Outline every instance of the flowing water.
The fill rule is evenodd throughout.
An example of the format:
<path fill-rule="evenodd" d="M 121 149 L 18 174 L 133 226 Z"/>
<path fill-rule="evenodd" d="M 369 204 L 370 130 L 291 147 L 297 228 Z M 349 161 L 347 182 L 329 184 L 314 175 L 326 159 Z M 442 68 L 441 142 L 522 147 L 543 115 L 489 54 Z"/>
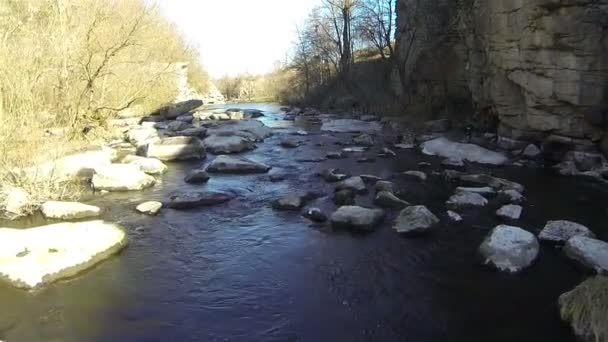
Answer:
<path fill-rule="evenodd" d="M 574 341 L 568 326 L 560 322 L 556 301 L 559 295 L 583 280 L 585 275 L 564 258 L 559 249 L 543 245 L 538 262 L 520 275 L 506 275 L 488 270 L 478 263 L 476 249 L 488 231 L 501 222 L 492 215 L 498 204 L 493 202 L 487 209 L 462 212 L 466 222 L 457 226 L 448 223 L 444 204 L 455 186 L 433 175 L 425 184 L 391 179 L 404 188 L 404 198 L 414 204 L 425 204 L 443 219 L 441 227 L 433 235 L 422 238 L 403 238 L 390 229 L 396 212 L 392 212 L 376 232 L 365 235 L 333 230 L 327 226 L 312 224 L 297 213 L 272 211 L 271 201 L 289 192 L 315 190 L 331 195 L 334 187 L 314 175 L 318 171 L 331 165 L 352 174 L 373 174 L 388 178 L 400 171 L 419 169 L 418 162 L 425 160 L 433 165 L 424 171 L 441 170 L 438 158 L 426 157 L 415 151 L 399 151 L 398 159 L 377 159 L 375 163 L 356 163 L 356 157 L 317 163 L 302 162 L 342 148 L 334 142 L 350 140 L 350 135 L 320 133 L 317 127 L 282 121 L 278 106 L 267 104 L 247 104 L 242 107 L 266 110 L 264 122 L 275 128 L 275 135 L 244 156 L 270 165 L 287 176 L 284 182 L 270 183 L 267 175 L 215 176 L 204 186 L 186 185 L 183 180 L 186 171 L 207 162 L 170 164 L 170 170 L 154 188 L 142 192 L 111 194 L 96 197 L 90 202 L 103 207 L 105 220 L 122 223 L 128 230 L 130 245 L 119 255 L 74 279 L 53 284 L 35 292 L 23 292 L 0 283 L 0 338 L 9 341 L 453 341 L 537 341 Z M 542 170 L 509 168 L 493 169 L 478 168 L 525 184 L 527 200 L 519 225 L 537 234 L 548 219 L 569 219 L 588 225 L 603 239 L 608 239 L 606 207 L 608 192 L 600 186 L 568 178 L 557 178 Z M 227 190 L 238 194 L 236 199 L 224 205 L 187 211 L 163 210 L 158 217 L 144 217 L 133 210 L 142 200 L 163 200 L 171 193 L 198 189 Z M 310 130 L 303 147 L 286 150 L 277 144 L 282 134 L 301 128 Z M 329 213 L 335 208 L 329 195 L 311 203 Z M 371 206 L 372 194 L 356 198 L 359 205 Z"/>

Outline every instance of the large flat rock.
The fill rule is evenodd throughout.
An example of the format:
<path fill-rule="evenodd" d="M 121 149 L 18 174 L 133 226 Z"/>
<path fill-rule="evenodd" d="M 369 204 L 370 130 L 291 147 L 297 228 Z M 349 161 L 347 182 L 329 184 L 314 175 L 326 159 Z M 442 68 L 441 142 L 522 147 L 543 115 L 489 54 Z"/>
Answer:
<path fill-rule="evenodd" d="M 127 164 L 113 164 L 105 166 L 99 167 L 95 169 L 95 173 L 92 179 L 93 186 L 96 190 L 117 191 L 132 191 L 141 190 L 153 186 L 156 182 L 154 178 L 141 171 L 137 165 Z"/>
<path fill-rule="evenodd" d="M 164 161 L 175 161 L 197 159 L 202 159 L 206 158 L 206 152 L 203 144 L 201 140 L 195 137 L 185 136 L 179 136 L 175 137 L 169 137 L 154 141 L 148 144 L 145 150 L 145 156 L 149 158 L 155 158 Z"/>
<path fill-rule="evenodd" d="M 15 286 L 20 288 L 29 289 L 61 279 L 71 277 L 91 267 L 119 251 L 127 245 L 127 237 L 122 227 L 101 221 L 90 221 L 75 223 L 63 223 L 27 229 L 18 229 L 0 228 L 0 277 Z"/>
<path fill-rule="evenodd" d="M 382 131 L 382 125 L 377 122 L 370 122 L 358 120 L 350 119 L 340 119 L 336 120 L 332 120 L 324 122 L 321 127 L 321 131 L 325 131 L 339 133 L 376 133 Z"/>
<path fill-rule="evenodd" d="M 207 132 L 208 136 L 215 135 L 235 135 L 254 141 L 262 141 L 272 135 L 272 129 L 263 124 L 261 121 L 255 120 L 239 120 L 237 121 L 227 121 L 218 125 L 209 128 Z"/>
<path fill-rule="evenodd" d="M 428 155 L 435 155 L 454 160 L 464 160 L 481 164 L 502 165 L 508 163 L 508 158 L 504 155 L 473 144 L 466 144 L 454 142 L 442 137 L 440 138 L 434 139 L 421 144 L 422 152 Z"/>
<path fill-rule="evenodd" d="M 253 161 L 245 158 L 221 155 L 217 157 L 207 166 L 206 171 L 212 173 L 244 174 L 251 173 L 266 173 L 272 168 L 265 164 Z"/>

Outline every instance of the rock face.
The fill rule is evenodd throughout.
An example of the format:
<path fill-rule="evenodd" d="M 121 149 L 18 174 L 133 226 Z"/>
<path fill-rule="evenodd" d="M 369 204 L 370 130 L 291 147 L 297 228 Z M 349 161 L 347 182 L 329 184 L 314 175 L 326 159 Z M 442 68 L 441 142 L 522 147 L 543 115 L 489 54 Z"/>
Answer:
<path fill-rule="evenodd" d="M 96 190 L 117 191 L 128 191 L 141 190 L 153 186 L 155 183 L 155 179 L 141 171 L 138 166 L 129 164 L 111 164 L 111 165 L 99 167 L 95 169 L 95 173 L 92 179 L 93 186 Z"/>
<path fill-rule="evenodd" d="M 122 227 L 101 221 L 90 221 L 75 223 L 63 223 L 27 229 L 16 229 L 0 228 L 0 276 L 16 287 L 29 289 L 62 279 L 72 277 L 80 272 L 89 268 L 116 253 L 127 245 L 126 235 Z"/>
<path fill-rule="evenodd" d="M 380 223 L 384 216 L 384 211 L 377 209 L 370 209 L 357 206 L 341 206 L 331 217 L 332 226 L 339 228 L 347 228 L 359 231 L 370 231 L 374 229 L 376 225 Z"/>
<path fill-rule="evenodd" d="M 100 215 L 101 209 L 98 207 L 75 202 L 46 201 L 41 207 L 41 211 L 46 218 L 66 220 L 81 219 L 85 218 L 96 217 Z"/>
<path fill-rule="evenodd" d="M 556 221 L 550 221 L 546 224 L 544 228 L 540 233 L 538 239 L 556 243 L 564 243 L 571 239 L 572 237 L 577 236 L 582 236 L 592 238 L 596 237 L 590 229 L 580 224 L 573 222 L 562 220 Z"/>
<path fill-rule="evenodd" d="M 424 206 L 412 206 L 404 209 L 400 212 L 399 216 L 396 220 L 393 229 L 402 234 L 406 234 L 410 235 L 427 233 L 439 223 L 440 221 L 433 213 Z"/>
<path fill-rule="evenodd" d="M 594 270 L 599 273 L 608 273 L 608 243 L 598 240 L 582 236 L 576 236 L 568 240 L 568 241 L 564 247 L 564 253 L 571 259 L 579 263 L 586 268 Z"/>
<path fill-rule="evenodd" d="M 450 141 L 442 137 L 425 142 L 421 146 L 423 153 L 429 155 L 435 155 L 456 160 L 464 160 L 483 164 L 498 165 L 502 165 L 508 163 L 508 158 L 502 154 L 497 152 L 491 151 L 479 146 L 471 144 L 464 144 Z"/>
<path fill-rule="evenodd" d="M 481 245 L 479 250 L 485 264 L 490 265 L 501 271 L 505 271 L 513 273 L 518 272 L 531 265 L 537 258 L 539 251 L 539 243 L 534 235 L 520 228 L 506 225 L 500 225 L 492 230 Z"/>
<path fill-rule="evenodd" d="M 269 171 L 271 167 L 262 163 L 255 162 L 245 158 L 241 158 L 228 156 L 224 155 L 220 155 L 213 160 L 207 167 L 206 170 L 211 173 L 230 173 L 234 174 L 257 173 L 265 173 Z"/>
<path fill-rule="evenodd" d="M 605 28 L 608 22 L 608 0 L 571 2 L 544 0 L 530 2 L 515 0 L 422 0 L 400 0 L 397 9 L 397 48 L 404 67 L 401 71 L 405 91 L 411 100 L 409 105 L 431 113 L 447 103 L 473 103 L 479 123 L 499 124 L 499 134 L 508 138 L 542 142 L 552 135 L 567 138 L 569 146 L 582 146 L 591 140 L 599 142 L 607 132 L 608 42 Z M 446 36 L 458 38 L 441 39 Z M 416 20 L 412 17 L 428 19 Z"/>
<path fill-rule="evenodd" d="M 147 146 L 145 155 L 149 158 L 155 158 L 164 161 L 171 161 L 197 159 L 204 159 L 206 156 L 206 152 L 202 142 L 196 137 L 179 136 L 175 137 L 164 138 L 150 143 Z"/>

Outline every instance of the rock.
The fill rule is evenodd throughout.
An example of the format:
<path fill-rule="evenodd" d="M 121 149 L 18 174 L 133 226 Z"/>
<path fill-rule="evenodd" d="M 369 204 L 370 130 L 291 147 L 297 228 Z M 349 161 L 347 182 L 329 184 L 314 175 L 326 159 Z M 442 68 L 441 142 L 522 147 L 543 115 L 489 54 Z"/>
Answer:
<path fill-rule="evenodd" d="M 539 234 L 538 238 L 541 240 L 557 243 L 565 243 L 573 237 L 578 236 L 593 238 L 595 238 L 595 234 L 590 229 L 583 225 L 574 222 L 562 220 L 555 221 L 549 221 Z"/>
<path fill-rule="evenodd" d="M 241 157 L 233 157 L 224 155 L 220 155 L 213 160 L 207 167 L 206 171 L 212 173 L 230 173 L 234 174 L 255 173 L 266 173 L 272 168 L 265 164 L 257 162 Z"/>
<path fill-rule="evenodd" d="M 174 161 L 196 159 L 206 159 L 206 152 L 202 142 L 198 138 L 194 137 L 179 136 L 175 137 L 163 138 L 148 144 L 145 150 L 145 156 L 149 158 L 155 158 L 164 161 Z"/>
<path fill-rule="evenodd" d="M 353 205 L 355 204 L 355 200 L 356 192 L 351 189 L 344 189 L 342 190 L 336 191 L 334 195 L 334 203 L 339 206 L 346 205 Z"/>
<path fill-rule="evenodd" d="M 389 181 L 378 181 L 377 183 L 376 181 L 375 188 L 376 192 L 380 192 L 385 191 L 387 192 L 394 193 L 395 188 L 394 183 L 393 183 Z"/>
<path fill-rule="evenodd" d="M 92 184 L 95 190 L 118 191 L 130 191 L 141 190 L 153 186 L 156 182 L 154 178 L 141 171 L 138 166 L 130 164 L 110 164 L 112 165 L 103 166 L 96 168 L 92 180 Z"/>
<path fill-rule="evenodd" d="M 401 176 L 405 179 L 416 181 L 426 181 L 427 177 L 427 176 L 424 172 L 418 171 L 407 171 L 401 173 Z"/>
<path fill-rule="evenodd" d="M 454 190 L 456 194 L 465 193 L 474 193 L 487 197 L 495 196 L 496 192 L 493 188 L 489 187 L 458 187 Z"/>
<path fill-rule="evenodd" d="M 361 179 L 367 184 L 374 184 L 382 180 L 382 178 L 374 175 L 362 174 L 364 175 L 360 175 Z"/>
<path fill-rule="evenodd" d="M 47 201 L 41 206 L 41 210 L 44 216 L 49 219 L 70 220 L 81 219 L 100 216 L 102 210 L 98 207 L 75 202 Z"/>
<path fill-rule="evenodd" d="M 365 183 L 361 177 L 351 177 L 339 183 L 336 188 L 336 192 L 345 189 L 350 189 L 358 193 L 366 193 L 367 189 Z"/>
<path fill-rule="evenodd" d="M 154 158 L 148 158 L 130 155 L 123 158 L 122 163 L 134 165 L 140 168 L 140 170 L 150 175 L 159 175 L 163 174 L 168 171 L 168 167 L 163 163 L 159 160 Z"/>
<path fill-rule="evenodd" d="M 199 184 L 208 182 L 210 178 L 210 175 L 203 169 L 195 169 L 188 172 L 188 173 L 185 178 L 185 182 L 187 183 L 194 184 Z"/>
<path fill-rule="evenodd" d="M 396 157 L 397 153 L 385 147 L 384 149 L 383 147 L 378 155 L 378 156 L 386 158 L 392 157 Z"/>
<path fill-rule="evenodd" d="M 255 120 L 241 120 L 239 121 L 227 121 L 215 127 L 209 128 L 207 132 L 208 136 L 214 135 L 225 136 L 234 135 L 242 137 L 251 141 L 262 141 L 272 135 L 272 129 L 263 124 L 261 121 Z"/>
<path fill-rule="evenodd" d="M 25 215 L 29 214 L 29 211 L 35 206 L 31 199 L 30 194 L 24 189 L 20 187 L 11 187 L 6 190 L 6 194 L 3 206 L 4 211 L 8 214 L 9 218 L 14 218 Z"/>
<path fill-rule="evenodd" d="M 402 210 L 397 218 L 393 227 L 398 233 L 411 235 L 427 233 L 433 229 L 440 221 L 433 213 L 424 206 L 411 206 Z"/>
<path fill-rule="evenodd" d="M 199 100 L 190 100 L 181 102 L 165 106 L 157 110 L 153 115 L 159 115 L 163 117 L 168 120 L 172 120 L 182 115 L 186 114 L 203 105 L 203 101 Z"/>
<path fill-rule="evenodd" d="M 206 137 L 207 133 L 207 128 L 203 127 L 194 127 L 190 128 L 169 134 L 169 135 L 176 136 L 180 136 L 195 137 L 202 138 Z"/>
<path fill-rule="evenodd" d="M 30 289 L 65 278 L 70 278 L 108 258 L 119 251 L 127 245 L 127 237 L 122 227 L 101 221 L 90 221 L 74 223 L 63 223 L 25 229 L 18 229 L 0 228 L 0 276 L 17 288 Z"/>
<path fill-rule="evenodd" d="M 498 165 L 503 165 L 508 163 L 508 158 L 500 153 L 488 150 L 477 145 L 452 142 L 442 137 L 422 143 L 422 153 L 429 155 L 437 155 L 442 157 L 479 163 L 483 164 Z"/>
<path fill-rule="evenodd" d="M 397 143 L 399 144 L 394 144 L 393 146 L 398 149 L 412 149 L 416 147 L 417 146 L 413 143 Z"/>
<path fill-rule="evenodd" d="M 559 298 L 558 302 L 560 309 L 560 314 L 563 321 L 570 323 L 576 337 L 581 341 L 604 341 L 607 335 L 605 323 L 605 320 L 608 315 L 608 284 L 608 277 L 602 276 L 596 276 L 586 280 L 571 291 L 563 294 Z"/>
<path fill-rule="evenodd" d="M 382 131 L 382 126 L 377 122 L 367 122 L 358 120 L 348 119 L 341 119 L 337 120 L 333 120 L 322 123 L 321 130 L 326 131 L 337 133 L 374 133 Z"/>
<path fill-rule="evenodd" d="M 536 259 L 539 253 L 539 243 L 534 235 L 520 228 L 506 225 L 500 225 L 493 229 L 480 246 L 479 250 L 484 260 L 484 264 L 492 266 L 501 271 L 513 273 L 518 272 L 531 265 Z"/>
<path fill-rule="evenodd" d="M 320 209 L 316 208 L 311 208 L 307 210 L 306 210 L 303 216 L 314 222 L 322 223 L 327 221 L 327 217 Z"/>
<path fill-rule="evenodd" d="M 449 119 L 440 119 L 438 120 L 428 121 L 424 123 L 424 127 L 427 132 L 437 133 L 441 133 L 449 130 L 451 126 L 451 123 Z"/>
<path fill-rule="evenodd" d="M 458 193 L 450 197 L 446 204 L 450 208 L 455 209 L 460 208 L 481 207 L 485 207 L 488 203 L 487 199 L 477 193 L 463 192 L 462 193 Z"/>
<path fill-rule="evenodd" d="M 238 135 L 226 136 L 216 135 L 212 135 L 204 139 L 203 143 L 207 151 L 214 154 L 227 154 L 238 153 L 254 149 L 256 145 L 251 141 Z"/>
<path fill-rule="evenodd" d="M 342 152 L 330 152 L 325 156 L 329 159 L 343 159 L 345 157 Z"/>
<path fill-rule="evenodd" d="M 370 147 L 374 146 L 374 137 L 369 134 L 363 133 L 353 138 L 353 141 L 356 145 Z"/>
<path fill-rule="evenodd" d="M 515 190 L 510 189 L 508 190 L 503 190 L 498 193 L 498 197 L 500 202 L 503 203 L 520 204 L 524 202 L 525 200 L 524 196 L 522 194 Z"/>
<path fill-rule="evenodd" d="M 448 158 L 449 159 L 444 159 L 441 163 L 445 168 L 449 168 L 458 169 L 464 168 L 465 165 L 463 161 L 458 159 Z"/>
<path fill-rule="evenodd" d="M 306 131 L 302 130 L 299 130 L 291 133 L 294 135 L 299 136 L 307 136 L 310 134 Z"/>
<path fill-rule="evenodd" d="M 487 185 L 495 189 L 500 190 L 515 190 L 521 193 L 523 193 L 525 189 L 523 185 L 504 179 L 484 174 L 477 174 L 473 175 L 459 175 L 458 179 L 464 182 L 472 183 L 476 184 Z"/>
<path fill-rule="evenodd" d="M 170 131 L 174 132 L 181 131 L 192 127 L 188 123 L 181 121 L 172 121 L 174 122 L 170 122 L 167 126 L 167 130 Z"/>
<path fill-rule="evenodd" d="M 366 151 L 368 149 L 365 147 L 360 146 L 356 146 L 354 147 L 350 147 L 344 148 L 341 150 L 345 153 L 362 153 Z"/>
<path fill-rule="evenodd" d="M 158 214 L 163 206 L 161 202 L 153 201 L 149 201 L 139 204 L 136 208 L 137 211 L 143 214 L 154 216 Z"/>
<path fill-rule="evenodd" d="M 528 143 L 527 142 L 509 138 L 501 136 L 498 136 L 497 144 L 501 149 L 508 150 L 512 151 L 513 150 L 523 149 Z"/>
<path fill-rule="evenodd" d="M 195 117 L 191 114 L 185 114 L 179 116 L 174 120 L 184 122 L 189 124 L 193 122 L 194 118 Z"/>
<path fill-rule="evenodd" d="M 532 159 L 536 158 L 542 154 L 542 152 L 536 145 L 532 144 L 530 144 L 523 150 L 522 155 L 527 158 Z"/>
<path fill-rule="evenodd" d="M 523 209 L 522 207 L 518 205 L 514 205 L 510 204 L 511 205 L 506 205 L 502 207 L 496 211 L 496 215 L 501 218 L 509 220 L 518 220 L 521 216 L 521 214 Z"/>
<path fill-rule="evenodd" d="M 453 211 L 449 211 L 448 209 L 447 213 L 449 218 L 451 222 L 455 223 L 459 223 L 463 221 L 463 218 L 457 213 Z"/>
<path fill-rule="evenodd" d="M 155 128 L 149 127 L 151 128 L 135 128 L 128 131 L 127 136 L 127 140 L 137 146 L 141 146 L 147 144 L 148 142 L 160 139 L 158 133 L 158 132 Z"/>
<path fill-rule="evenodd" d="M 291 193 L 277 200 L 273 204 L 273 208 L 277 210 L 282 210 L 286 211 L 293 210 L 299 210 L 307 202 L 314 199 L 320 195 L 310 192 L 303 194 Z"/>
<path fill-rule="evenodd" d="M 381 119 L 378 116 L 374 115 L 361 115 L 360 120 L 362 121 L 369 122 L 374 121 L 378 121 Z"/>
<path fill-rule="evenodd" d="M 381 222 L 384 217 L 384 211 L 377 209 L 370 209 L 357 206 L 341 206 L 331 217 L 332 225 L 337 228 L 346 228 L 358 231 L 372 231 Z"/>
<path fill-rule="evenodd" d="M 338 169 L 324 169 L 320 174 L 321 178 L 322 178 L 327 182 L 337 182 L 342 181 L 348 178 L 349 176 L 345 174 L 338 174 Z"/>
<path fill-rule="evenodd" d="M 290 138 L 284 138 L 280 140 L 280 146 L 286 148 L 296 148 L 300 146 L 301 145 L 301 141 L 296 139 Z"/>
<path fill-rule="evenodd" d="M 577 262 L 586 268 L 593 270 L 599 273 L 608 273 L 608 243 L 588 237 L 580 235 L 577 235 L 568 240 L 564 247 L 564 251 L 567 257 Z"/>
<path fill-rule="evenodd" d="M 403 208 L 410 205 L 409 203 L 401 199 L 396 196 L 391 192 L 386 191 L 378 192 L 374 201 L 377 206 L 385 208 Z"/>
<path fill-rule="evenodd" d="M 180 210 L 191 209 L 206 206 L 211 206 L 225 203 L 233 199 L 234 195 L 223 192 L 204 191 L 202 192 L 193 192 L 177 194 L 170 196 L 167 206 L 172 209 Z"/>

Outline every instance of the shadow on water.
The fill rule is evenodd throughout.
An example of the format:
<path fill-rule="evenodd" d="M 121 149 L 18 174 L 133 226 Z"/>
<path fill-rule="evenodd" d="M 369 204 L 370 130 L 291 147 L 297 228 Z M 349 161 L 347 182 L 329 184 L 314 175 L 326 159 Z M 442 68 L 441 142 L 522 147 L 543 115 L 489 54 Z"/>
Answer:
<path fill-rule="evenodd" d="M 328 194 L 312 203 L 329 213 L 336 208 L 331 200 L 334 185 L 323 182 L 314 174 L 326 167 L 337 167 L 351 174 L 373 174 L 388 178 L 401 171 L 419 169 L 418 162 L 425 160 L 433 165 L 424 171 L 440 170 L 439 159 L 421 156 L 417 151 L 401 151 L 396 159 L 379 159 L 374 163 L 356 163 L 358 157 L 305 164 L 296 160 L 313 159 L 342 148 L 334 142 L 350 140 L 351 134 L 324 134 L 312 128 L 310 135 L 301 137 L 305 145 L 296 149 L 283 149 L 278 143 L 281 136 L 299 128 L 281 120 L 278 106 L 270 104 L 246 104 L 225 106 L 262 109 L 267 115 L 261 120 L 279 129 L 255 150 L 243 155 L 268 164 L 287 177 L 284 182 L 270 183 L 267 175 L 215 176 L 206 185 L 185 185 L 183 177 L 192 168 L 206 165 L 213 156 L 204 161 L 174 163 L 154 188 L 139 192 L 95 196 L 90 202 L 104 208 L 103 219 L 122 223 L 128 230 L 131 245 L 120 254 L 81 276 L 29 294 L 0 284 L 0 303 L 4 304 L 0 320 L 0 339 L 11 341 L 328 341 L 556 341 L 573 341 L 569 328 L 559 321 L 556 298 L 585 277 L 554 248 L 544 245 L 538 262 L 523 274 L 511 276 L 490 271 L 478 265 L 476 249 L 489 230 L 500 223 L 493 214 L 499 204 L 493 202 L 487 209 L 463 212 L 466 221 L 460 225 L 449 225 L 443 206 L 455 186 L 434 175 L 426 183 L 416 183 L 393 177 L 408 202 L 426 205 L 443 219 L 441 228 L 430 237 L 413 239 L 399 237 L 390 227 L 396 212 L 392 212 L 374 234 L 356 235 L 312 224 L 297 214 L 273 211 L 269 204 L 278 197 L 293 191 L 312 190 Z M 537 233 L 549 219 L 571 219 L 592 227 L 600 237 L 607 239 L 605 203 L 608 196 L 606 189 L 572 179 L 552 177 L 541 170 L 509 169 L 481 169 L 525 184 L 528 199 L 519 225 Z M 165 200 L 169 194 L 199 189 L 234 191 L 238 197 L 227 204 L 187 211 L 163 210 L 158 217 L 145 217 L 133 211 L 136 205 L 146 200 Z M 358 196 L 358 204 L 372 205 L 372 195 Z"/>

